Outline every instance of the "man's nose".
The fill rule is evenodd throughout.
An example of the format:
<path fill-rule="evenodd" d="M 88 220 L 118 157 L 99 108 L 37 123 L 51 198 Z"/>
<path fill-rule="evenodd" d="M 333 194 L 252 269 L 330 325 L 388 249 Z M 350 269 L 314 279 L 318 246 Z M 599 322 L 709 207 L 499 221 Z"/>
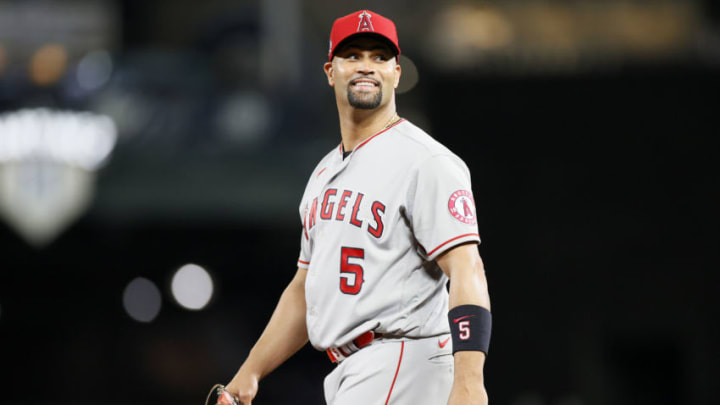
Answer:
<path fill-rule="evenodd" d="M 364 58 L 361 58 L 360 62 L 357 67 L 357 71 L 364 74 L 368 74 L 373 73 L 374 69 L 371 58 L 367 57 L 362 57 Z"/>

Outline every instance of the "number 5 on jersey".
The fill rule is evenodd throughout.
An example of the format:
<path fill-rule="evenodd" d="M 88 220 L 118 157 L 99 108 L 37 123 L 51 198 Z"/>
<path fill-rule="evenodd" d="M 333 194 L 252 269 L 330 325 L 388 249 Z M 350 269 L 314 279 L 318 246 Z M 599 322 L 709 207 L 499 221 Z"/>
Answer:
<path fill-rule="evenodd" d="M 363 275 L 364 271 L 361 265 L 350 263 L 350 259 L 364 259 L 364 249 L 345 247 L 341 247 L 341 253 L 340 276 L 340 291 L 346 294 L 355 295 L 359 293 L 362 287 L 363 281 Z"/>

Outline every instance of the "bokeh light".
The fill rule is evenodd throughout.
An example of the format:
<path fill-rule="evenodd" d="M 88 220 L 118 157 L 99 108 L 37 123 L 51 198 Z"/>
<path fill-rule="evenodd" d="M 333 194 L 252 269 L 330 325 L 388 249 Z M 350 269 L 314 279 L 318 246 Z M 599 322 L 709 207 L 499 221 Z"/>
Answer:
<path fill-rule="evenodd" d="M 33 82 L 40 86 L 47 86 L 55 84 L 64 74 L 67 68 L 68 60 L 68 53 L 64 46 L 57 44 L 48 44 L 39 48 L 32 57 L 29 68 L 30 77 Z"/>
<path fill-rule="evenodd" d="M 109 52 L 102 50 L 98 50 L 89 53 L 78 63 L 77 72 L 76 72 L 78 84 L 84 89 L 89 91 L 98 89 L 107 83 L 113 71 L 113 63 Z"/>
<path fill-rule="evenodd" d="M 246 145 L 256 143 L 262 139 L 269 127 L 272 119 L 272 113 L 270 105 L 267 99 L 261 92 L 239 92 L 229 97 L 219 111 L 216 118 L 216 125 L 224 137 L 235 142 Z"/>
<path fill-rule="evenodd" d="M 404 55 L 399 55 L 399 63 L 402 68 L 402 73 L 401 77 L 396 93 L 401 94 L 408 92 L 414 88 L 417 84 L 419 80 L 419 73 L 417 68 L 414 62 L 408 57 Z"/>
<path fill-rule="evenodd" d="M 123 305 L 128 315 L 133 319 L 139 322 L 148 323 L 153 321 L 159 313 L 161 308 L 161 296 L 160 291 L 152 281 L 142 277 L 139 277 L 132 280 L 127 286 L 123 294 Z"/>
<path fill-rule="evenodd" d="M 203 268 L 195 264 L 188 264 L 181 267 L 174 275 L 171 284 L 171 290 L 174 298 L 182 307 L 193 310 L 199 310 L 205 307 L 212 297 L 214 287 L 212 279 L 207 271 Z"/>
<path fill-rule="evenodd" d="M 117 135 L 116 125 L 110 117 L 86 112 L 60 111 L 43 108 L 37 109 L 26 109 L 0 114 L 0 163 L 42 158 L 60 162 L 90 170 L 98 169 L 109 156 L 115 146 Z"/>
<path fill-rule="evenodd" d="M 0 76 L 2 75 L 4 70 L 7 63 L 7 52 L 3 44 L 0 44 Z"/>

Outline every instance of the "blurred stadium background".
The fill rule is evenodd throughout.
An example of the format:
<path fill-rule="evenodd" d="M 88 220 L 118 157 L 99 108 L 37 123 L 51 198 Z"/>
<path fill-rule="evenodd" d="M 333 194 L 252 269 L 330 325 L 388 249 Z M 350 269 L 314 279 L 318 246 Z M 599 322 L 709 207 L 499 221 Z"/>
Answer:
<path fill-rule="evenodd" d="M 301 225 L 296 208 L 306 180 L 317 160 L 340 141 L 335 106 L 321 70 L 332 19 L 365 7 L 396 19 L 405 69 L 398 100 L 399 111 L 465 158 L 472 172 L 485 259 L 496 320 L 486 382 L 493 405 L 720 404 L 720 311 L 718 261 L 717 117 L 720 98 L 720 6 L 713 0 L 336 1 L 267 0 L 241 1 L 0 0 L 0 404 L 200 404 L 212 383 L 228 381 L 263 328 L 282 289 L 294 273 Z M 332 368 L 325 355 L 308 347 L 262 382 L 257 404 L 321 404 L 323 376 Z"/>

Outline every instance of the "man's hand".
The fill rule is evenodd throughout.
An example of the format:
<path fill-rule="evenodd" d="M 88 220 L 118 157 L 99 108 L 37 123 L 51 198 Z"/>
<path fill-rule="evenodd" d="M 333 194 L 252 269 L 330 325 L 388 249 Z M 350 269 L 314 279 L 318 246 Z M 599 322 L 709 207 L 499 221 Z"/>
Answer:
<path fill-rule="evenodd" d="M 258 388 L 259 376 L 245 371 L 241 368 L 236 374 L 230 383 L 224 388 L 227 391 L 238 399 L 242 405 L 251 405 L 252 401 L 257 394 Z"/>
<path fill-rule="evenodd" d="M 259 381 L 285 361 L 308 342 L 308 337 L 305 319 L 306 306 L 304 292 L 307 269 L 298 268 L 296 274 L 283 293 L 270 320 L 263 333 L 250 352 L 248 357 L 225 389 L 240 400 L 242 405 L 251 405 L 252 401 L 257 394 Z"/>
<path fill-rule="evenodd" d="M 479 384 L 475 381 L 461 381 L 455 380 L 451 392 L 448 403 L 448 405 L 488 405 L 488 397 L 485 389 L 482 383 Z"/>
<path fill-rule="evenodd" d="M 455 366 L 454 381 L 448 403 L 448 405 L 488 405 L 488 399 L 487 393 L 484 387 L 483 374 L 483 368 L 485 357 L 484 352 L 462 351 L 454 354 L 455 362 Z"/>

